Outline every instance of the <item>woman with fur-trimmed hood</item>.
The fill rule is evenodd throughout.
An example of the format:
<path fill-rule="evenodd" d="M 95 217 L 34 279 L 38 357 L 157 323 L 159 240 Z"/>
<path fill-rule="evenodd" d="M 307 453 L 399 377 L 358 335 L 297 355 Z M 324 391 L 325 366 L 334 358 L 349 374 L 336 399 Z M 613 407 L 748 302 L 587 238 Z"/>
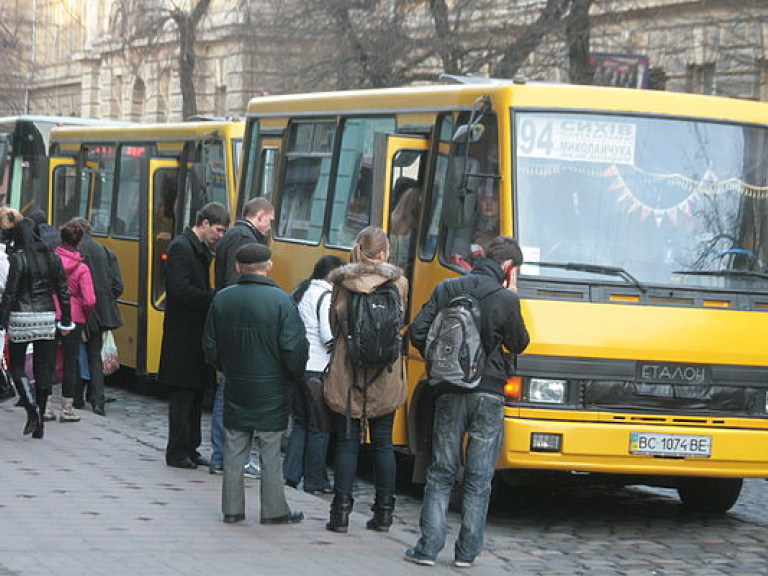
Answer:
<path fill-rule="evenodd" d="M 388 531 L 391 524 L 394 505 L 395 473 L 395 458 L 392 442 L 392 429 L 395 411 L 405 403 L 407 391 L 404 359 L 399 356 L 389 370 L 385 370 L 367 386 L 366 393 L 353 385 L 354 377 L 352 365 L 347 354 L 346 335 L 347 304 L 351 292 L 370 293 L 386 282 L 393 282 L 400 296 L 402 311 L 407 308 L 408 283 L 400 268 L 389 263 L 389 241 L 385 231 L 376 227 L 367 227 L 358 234 L 350 256 L 351 263 L 333 270 L 328 279 L 333 285 L 330 319 L 334 340 L 334 349 L 324 390 L 325 402 L 334 413 L 334 426 L 336 434 L 334 497 L 327 529 L 338 532 L 347 532 L 349 514 L 353 506 L 352 489 L 356 471 L 362 421 L 366 420 L 373 448 L 376 490 L 375 502 L 372 507 L 375 516 L 366 524 L 371 530 Z"/>

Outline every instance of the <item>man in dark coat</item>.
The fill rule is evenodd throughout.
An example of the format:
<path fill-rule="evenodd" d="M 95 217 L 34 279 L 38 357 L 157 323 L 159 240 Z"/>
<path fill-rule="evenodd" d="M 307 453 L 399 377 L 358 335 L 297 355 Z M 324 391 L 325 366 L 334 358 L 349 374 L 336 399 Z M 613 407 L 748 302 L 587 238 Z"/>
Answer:
<path fill-rule="evenodd" d="M 214 372 L 205 362 L 202 351 L 202 338 L 206 316 L 215 291 L 210 286 L 209 270 L 212 257 L 212 250 L 223 236 L 229 223 L 229 213 L 221 203 L 214 202 L 204 205 L 197 215 L 195 225 L 187 228 L 170 243 L 165 274 L 166 298 L 159 380 L 170 388 L 169 405 L 169 431 L 165 462 L 170 466 L 182 468 L 194 468 L 198 465 L 208 465 L 208 461 L 200 455 L 202 402 L 205 391 L 214 384 Z"/>
<path fill-rule="evenodd" d="M 503 439 L 504 425 L 504 385 L 512 373 L 513 366 L 501 345 L 513 354 L 523 353 L 529 342 L 529 336 L 521 312 L 516 290 L 517 271 L 524 258 L 516 241 L 512 237 L 498 236 L 488 243 L 484 257 L 477 258 L 471 273 L 461 278 L 446 280 L 436 287 L 430 299 L 415 318 L 409 330 L 411 342 L 424 355 L 428 332 L 438 312 L 457 296 L 469 294 L 478 300 L 481 314 L 480 337 L 487 356 L 479 385 L 472 389 L 461 388 L 446 382 L 438 382 L 432 439 L 432 460 L 428 470 L 420 520 L 421 537 L 416 545 L 405 552 L 405 560 L 423 565 L 434 565 L 436 556 L 444 546 L 447 531 L 446 512 L 451 491 L 464 454 L 464 486 L 460 529 L 454 551 L 455 567 L 470 567 L 482 549 L 486 516 L 495 466 Z"/>
<path fill-rule="evenodd" d="M 250 200 L 244 205 L 242 219 L 237 220 L 224 236 L 217 247 L 215 262 L 215 286 L 217 291 L 236 283 L 240 276 L 236 268 L 236 252 L 244 245 L 254 243 L 267 245 L 267 236 L 270 230 L 275 213 L 274 208 L 268 200 L 261 196 Z M 221 474 L 223 470 L 223 451 L 224 437 L 223 414 L 223 394 L 224 380 L 222 379 L 217 388 L 212 412 L 211 439 L 212 450 L 209 471 L 213 474 Z M 247 461 L 243 470 L 247 476 L 257 478 L 261 475 L 257 462 Z"/>
<path fill-rule="evenodd" d="M 239 281 L 239 275 L 236 269 L 236 254 L 241 246 L 255 242 L 267 246 L 267 239 L 275 214 L 274 208 L 268 200 L 262 197 L 257 197 L 244 204 L 242 218 L 237 220 L 227 232 L 217 247 L 215 263 L 215 286 L 218 291 Z"/>
<path fill-rule="evenodd" d="M 87 335 L 86 348 L 90 381 L 88 388 L 88 400 L 92 406 L 94 413 L 105 416 L 104 378 L 101 353 L 103 342 L 103 333 L 119 328 L 123 324 L 117 304 L 117 300 L 123 292 L 124 286 L 118 262 L 115 253 L 105 246 L 93 241 L 90 235 L 91 225 L 86 219 L 76 219 L 84 226 L 86 233 L 78 248 L 90 270 L 96 295 L 96 308 L 87 318 Z"/>
<path fill-rule="evenodd" d="M 250 452 L 254 431 L 258 431 L 262 474 L 260 488 L 261 524 L 281 524 L 301 522 L 303 514 L 289 509 L 285 496 L 280 459 L 281 439 L 287 428 L 289 412 L 289 382 L 303 378 L 308 356 L 308 344 L 303 323 L 293 299 L 267 276 L 272 266 L 270 248 L 252 242 L 239 249 L 236 256 L 236 266 L 240 275 L 238 283 L 217 293 L 207 317 L 203 345 L 206 361 L 224 373 L 226 380 L 224 391 L 224 415 L 225 437 L 222 509 L 226 524 L 245 520 L 245 502 L 242 463 Z"/>

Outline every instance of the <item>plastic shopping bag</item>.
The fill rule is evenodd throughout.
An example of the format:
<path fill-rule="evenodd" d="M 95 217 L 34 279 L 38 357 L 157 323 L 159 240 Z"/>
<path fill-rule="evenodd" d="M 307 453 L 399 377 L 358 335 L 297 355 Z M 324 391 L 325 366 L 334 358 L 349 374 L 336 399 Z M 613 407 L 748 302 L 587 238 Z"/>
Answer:
<path fill-rule="evenodd" d="M 115 373 L 120 368 L 120 362 L 117 348 L 112 331 L 106 331 L 104 335 L 103 343 L 101 352 L 103 372 L 105 376 Z"/>

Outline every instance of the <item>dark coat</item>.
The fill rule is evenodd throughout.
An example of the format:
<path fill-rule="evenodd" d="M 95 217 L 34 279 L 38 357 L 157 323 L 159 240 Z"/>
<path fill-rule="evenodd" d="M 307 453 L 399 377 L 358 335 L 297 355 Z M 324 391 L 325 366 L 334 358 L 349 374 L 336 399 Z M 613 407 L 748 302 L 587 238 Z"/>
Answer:
<path fill-rule="evenodd" d="M 329 372 L 323 390 L 326 403 L 331 410 L 340 414 L 347 414 L 348 410 L 351 417 L 357 419 L 362 418 L 364 399 L 362 392 L 353 386 L 354 376 L 352 366 L 347 354 L 347 342 L 346 311 L 350 292 L 371 293 L 380 285 L 391 280 L 396 286 L 401 297 L 403 312 L 407 309 L 408 282 L 398 267 L 385 262 L 378 264 L 351 263 L 335 269 L 330 274 L 328 280 L 334 284 L 330 313 L 330 323 L 334 338 L 334 348 L 329 368 Z M 400 357 L 392 366 L 391 371 L 385 370 L 368 386 L 365 401 L 365 415 L 369 418 L 375 418 L 393 412 L 405 403 L 407 392 L 405 361 Z"/>
<path fill-rule="evenodd" d="M 118 262 L 115 253 L 106 247 L 92 240 L 89 235 L 82 239 L 79 249 L 90 269 L 96 296 L 96 307 L 93 313 L 88 316 L 87 322 L 89 330 L 103 331 L 116 329 L 123 325 L 117 304 L 117 300 L 123 292 L 124 286 Z"/>
<path fill-rule="evenodd" d="M 203 345 L 206 361 L 224 373 L 226 381 L 224 389 L 224 424 L 226 428 L 244 430 L 279 431 L 287 428 L 289 412 L 289 396 L 291 386 L 302 379 L 308 357 L 308 344 L 303 323 L 293 299 L 272 280 L 259 274 L 241 275 L 239 283 L 217 293 L 207 317 Z"/>
<path fill-rule="evenodd" d="M 57 254 L 46 247 L 44 250 L 23 251 L 18 249 L 9 255 L 9 269 L 5 287 L 0 304 L 0 327 L 7 328 L 10 315 L 13 311 L 30 312 L 48 312 L 56 310 L 54 295 L 57 297 L 61 312 L 60 320 L 63 325 L 71 325 L 70 295 L 67 280 L 61 260 Z"/>
<path fill-rule="evenodd" d="M 187 228 L 171 242 L 168 251 L 165 279 L 166 293 L 166 302 L 160 363 L 158 378 L 166 385 L 182 388 L 204 390 L 215 384 L 215 372 L 205 362 L 202 350 L 202 340 L 206 316 L 214 294 L 210 285 L 209 272 L 212 255 L 207 246 L 199 240 L 191 229 Z"/>
<path fill-rule="evenodd" d="M 437 286 L 428 301 L 413 321 L 409 330 L 410 340 L 423 356 L 430 327 L 438 312 L 456 296 L 464 294 L 472 295 L 480 301 L 481 327 L 480 334 L 484 350 L 488 354 L 479 387 L 468 391 L 487 392 L 502 395 L 505 383 L 513 373 L 513 358 L 503 352 L 501 343 L 513 354 L 523 353 L 529 342 L 529 335 L 520 311 L 519 297 L 509 290 L 503 288 L 504 273 L 499 265 L 487 258 L 478 258 L 471 274 L 458 278 L 446 280 Z M 439 385 L 439 391 L 461 391 L 464 389 L 448 384 Z"/>
<path fill-rule="evenodd" d="M 239 248 L 245 245 L 255 243 L 267 245 L 267 237 L 259 232 L 250 221 L 243 219 L 236 221 L 234 225 L 228 229 L 224 236 L 218 244 L 216 251 L 215 270 L 215 288 L 218 290 L 237 283 L 240 276 L 235 267 L 236 255 Z"/>

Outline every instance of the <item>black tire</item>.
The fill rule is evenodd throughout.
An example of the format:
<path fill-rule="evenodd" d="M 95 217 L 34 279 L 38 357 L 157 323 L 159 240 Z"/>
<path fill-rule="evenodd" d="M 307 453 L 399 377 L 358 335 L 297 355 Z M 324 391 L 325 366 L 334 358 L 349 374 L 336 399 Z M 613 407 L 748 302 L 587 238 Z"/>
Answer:
<path fill-rule="evenodd" d="M 701 512 L 716 513 L 724 513 L 731 509 L 737 501 L 742 489 L 743 479 L 739 478 L 691 478 L 683 481 L 677 488 L 682 504 L 688 509 Z"/>

